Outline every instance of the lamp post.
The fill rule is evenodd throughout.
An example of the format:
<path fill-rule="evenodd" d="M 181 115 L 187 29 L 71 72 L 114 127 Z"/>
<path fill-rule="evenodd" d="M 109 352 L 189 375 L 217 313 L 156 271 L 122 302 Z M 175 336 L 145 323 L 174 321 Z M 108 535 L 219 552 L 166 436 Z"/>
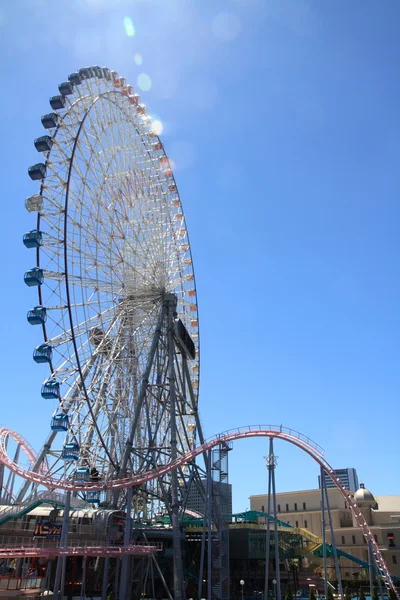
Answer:
<path fill-rule="evenodd" d="M 241 591 L 241 596 L 242 600 L 244 600 L 244 585 L 245 583 L 243 579 L 241 581 L 240 579 Z"/>
<path fill-rule="evenodd" d="M 274 596 L 275 600 L 277 600 L 276 597 L 276 588 L 277 580 L 275 579 L 273 579 L 272 582 L 274 590 Z"/>

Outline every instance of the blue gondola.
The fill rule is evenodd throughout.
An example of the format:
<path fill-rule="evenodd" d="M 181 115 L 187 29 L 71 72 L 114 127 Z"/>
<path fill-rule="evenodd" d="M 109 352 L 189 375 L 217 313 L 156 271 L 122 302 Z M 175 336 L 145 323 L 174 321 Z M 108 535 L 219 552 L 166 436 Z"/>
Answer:
<path fill-rule="evenodd" d="M 90 472 L 88 467 L 77 467 L 74 474 L 74 479 L 75 481 L 84 482 L 89 481 L 90 476 Z"/>
<path fill-rule="evenodd" d="M 106 80 L 110 80 L 111 79 L 110 70 L 108 67 L 102 67 L 104 77 Z"/>
<path fill-rule="evenodd" d="M 61 457 L 65 460 L 78 460 L 79 458 L 79 445 L 76 443 L 65 443 L 62 450 Z"/>
<path fill-rule="evenodd" d="M 90 67 L 84 67 L 80 69 L 79 70 L 78 72 L 82 80 L 83 79 L 88 79 L 92 77 L 92 72 Z"/>
<path fill-rule="evenodd" d="M 95 66 L 91 68 L 97 78 L 102 78 L 104 77 L 104 73 L 102 68 L 99 66 Z"/>
<path fill-rule="evenodd" d="M 51 97 L 49 101 L 52 109 L 57 110 L 61 109 L 65 107 L 65 100 L 64 96 L 60 95 L 56 95 L 56 96 Z"/>
<path fill-rule="evenodd" d="M 42 244 L 42 232 L 36 229 L 28 232 L 24 234 L 23 238 L 23 242 L 26 248 L 37 248 L 41 246 Z"/>
<path fill-rule="evenodd" d="M 43 275 L 43 271 L 41 268 L 35 267 L 26 272 L 24 276 L 24 281 L 26 285 L 30 287 L 34 286 L 38 286 L 42 285 L 44 277 Z"/>
<path fill-rule="evenodd" d="M 40 306 L 36 306 L 29 310 L 27 314 L 27 318 L 28 322 L 32 325 L 44 325 L 46 321 L 47 318 L 46 309 L 45 307 L 38 305 Z"/>
<path fill-rule="evenodd" d="M 65 96 L 73 94 L 73 92 L 74 86 L 72 82 L 68 81 L 60 84 L 59 87 L 60 94 L 63 96 Z"/>
<path fill-rule="evenodd" d="M 61 413 L 60 414 L 56 414 L 52 419 L 51 424 L 51 430 L 54 431 L 60 432 L 64 432 L 68 431 L 69 424 L 69 420 L 68 415 Z"/>
<path fill-rule="evenodd" d="M 42 116 L 41 119 L 42 124 L 45 129 L 49 129 L 54 128 L 58 125 L 59 121 L 59 115 L 56 113 L 50 113 Z"/>
<path fill-rule="evenodd" d="M 38 346 L 34 349 L 33 355 L 33 359 L 36 363 L 40 364 L 41 363 L 50 363 L 52 358 L 52 347 L 45 343 Z"/>
<path fill-rule="evenodd" d="M 60 383 L 51 377 L 45 381 L 42 386 L 41 391 L 41 396 L 45 399 L 59 399 Z"/>
<path fill-rule="evenodd" d="M 68 77 L 69 82 L 70 82 L 75 85 L 79 85 L 81 83 L 82 79 L 79 73 L 77 72 L 72 72 Z"/>
<path fill-rule="evenodd" d="M 53 144 L 53 140 L 50 136 L 46 135 L 35 139 L 34 141 L 34 145 L 37 151 L 40 152 L 48 152 L 51 148 Z"/>
<path fill-rule="evenodd" d="M 88 491 L 85 496 L 85 500 L 89 503 L 95 504 L 100 502 L 100 492 L 98 491 Z"/>
<path fill-rule="evenodd" d="M 31 179 L 34 180 L 40 180 L 45 178 L 46 174 L 46 168 L 45 164 L 41 163 L 40 163 L 33 165 L 28 168 L 28 173 Z"/>

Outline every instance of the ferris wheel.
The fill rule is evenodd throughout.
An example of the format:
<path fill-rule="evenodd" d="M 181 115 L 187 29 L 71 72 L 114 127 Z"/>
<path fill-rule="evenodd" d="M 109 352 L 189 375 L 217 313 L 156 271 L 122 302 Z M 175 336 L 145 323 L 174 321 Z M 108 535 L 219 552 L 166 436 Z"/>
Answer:
<path fill-rule="evenodd" d="M 42 156 L 41 162 L 28 168 L 31 179 L 40 183 L 40 189 L 24 202 L 28 211 L 37 214 L 36 227 L 24 235 L 24 244 L 32 253 L 31 267 L 24 275 L 25 284 L 37 288 L 37 297 L 27 315 L 28 323 L 42 329 L 44 341 L 33 350 L 33 361 L 48 364 L 49 373 L 38 393 L 42 395 L 43 411 L 49 410 L 50 431 L 31 469 L 39 473 L 45 464 L 48 479 L 86 481 L 113 480 L 166 463 L 194 447 L 198 436 L 199 338 L 196 288 L 187 228 L 171 165 L 145 106 L 129 84 L 116 71 L 96 66 L 80 69 L 59 86 L 59 94 L 50 98 L 51 112 L 41 118 L 46 134 L 35 139 L 35 147 Z M 168 479 L 149 483 L 137 492 L 134 507 L 138 513 L 155 514 L 170 495 Z M 95 492 L 86 494 L 86 501 L 121 503 L 121 498 L 102 497 Z M 30 484 L 28 480 L 19 492 L 18 501 L 26 498 Z M 183 485 L 188 476 L 184 469 L 177 474 L 179 485 Z"/>

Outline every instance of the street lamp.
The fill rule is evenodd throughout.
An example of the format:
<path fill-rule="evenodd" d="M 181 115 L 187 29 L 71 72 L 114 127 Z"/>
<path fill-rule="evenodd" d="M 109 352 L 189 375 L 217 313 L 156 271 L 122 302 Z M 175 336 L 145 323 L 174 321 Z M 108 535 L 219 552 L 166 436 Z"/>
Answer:
<path fill-rule="evenodd" d="M 243 600 L 244 596 L 244 584 L 245 584 L 244 580 L 240 580 L 241 590 L 241 596 L 242 600 Z"/>
<path fill-rule="evenodd" d="M 272 581 L 274 588 L 274 596 L 275 600 L 276 600 L 276 587 L 277 581 L 278 580 L 274 579 Z"/>

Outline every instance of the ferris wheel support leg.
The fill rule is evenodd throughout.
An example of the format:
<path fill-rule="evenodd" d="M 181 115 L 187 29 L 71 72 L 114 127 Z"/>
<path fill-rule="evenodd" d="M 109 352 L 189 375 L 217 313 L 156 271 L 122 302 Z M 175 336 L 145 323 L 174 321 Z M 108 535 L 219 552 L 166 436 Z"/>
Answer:
<path fill-rule="evenodd" d="M 119 474 L 121 478 L 125 475 L 127 466 L 131 452 L 134 437 L 141 413 L 149 378 L 155 355 L 161 334 L 162 326 L 165 315 L 165 308 L 163 305 L 161 312 L 159 321 L 155 330 L 151 348 L 149 354 L 146 369 L 143 375 L 141 386 L 129 437 L 126 443 L 125 451 L 123 457 Z M 113 504 L 116 508 L 120 491 L 115 491 L 113 498 Z"/>
<path fill-rule="evenodd" d="M 323 564 L 324 580 L 324 584 L 325 600 L 328 596 L 328 592 L 327 569 L 327 562 L 326 539 L 326 531 L 325 510 L 325 506 L 324 489 L 322 483 L 325 477 L 325 472 L 322 466 L 320 470 L 321 490 L 321 519 L 322 517 L 321 525 L 322 533 L 323 555 Z"/>
<path fill-rule="evenodd" d="M 109 565 L 110 559 L 109 557 L 105 557 L 104 562 L 104 567 L 102 585 L 102 593 L 101 600 L 107 600 L 107 591 L 108 585 Z"/>
<path fill-rule="evenodd" d="M 168 308 L 168 326 L 167 330 L 168 348 L 168 375 L 170 391 L 170 424 L 171 446 L 171 463 L 177 459 L 177 435 L 176 408 L 175 369 L 175 356 L 174 358 L 175 347 L 173 334 L 177 300 L 175 295 L 171 294 L 166 297 L 165 301 Z M 180 600 L 184 599 L 183 578 L 181 543 L 181 536 L 179 516 L 178 472 L 175 468 L 171 474 L 171 514 L 173 545 L 173 566 L 174 600 Z"/>
<path fill-rule="evenodd" d="M 8 491 L 8 500 L 10 503 L 12 502 L 13 494 L 15 479 L 15 473 L 11 471 L 10 471 L 6 486 L 6 487 Z M 14 463 L 18 463 L 20 453 L 21 445 L 18 443 L 14 456 L 13 461 Z"/>
<path fill-rule="evenodd" d="M 64 562 L 66 561 L 66 557 L 59 556 L 57 561 L 57 565 L 55 578 L 54 589 L 54 600 L 58 600 L 63 598 L 64 586 L 62 580 L 62 572 L 64 569 Z M 60 543 L 60 547 L 63 548 L 67 546 L 68 542 L 68 533 L 69 515 L 70 507 L 71 491 L 68 491 L 66 494 L 61 535 Z"/>
<path fill-rule="evenodd" d="M 133 488 L 129 487 L 127 490 L 126 513 L 125 529 L 124 536 L 124 547 L 129 546 L 131 535 L 131 523 L 132 501 Z M 119 597 L 120 600 L 124 600 L 128 597 L 127 590 L 128 566 L 129 556 L 123 556 L 122 560 L 120 580 Z"/>

